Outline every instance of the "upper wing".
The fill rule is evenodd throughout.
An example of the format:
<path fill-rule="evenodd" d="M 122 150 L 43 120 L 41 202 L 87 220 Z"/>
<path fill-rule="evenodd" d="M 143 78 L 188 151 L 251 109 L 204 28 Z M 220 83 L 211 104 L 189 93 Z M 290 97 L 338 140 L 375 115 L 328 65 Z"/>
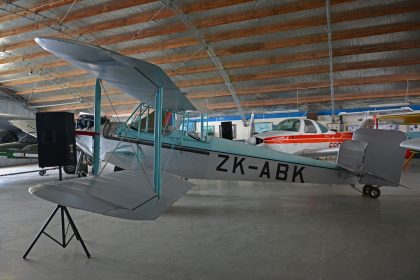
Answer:
<path fill-rule="evenodd" d="M 194 185 L 175 176 L 170 174 L 165 174 L 162 180 L 162 193 L 159 198 L 155 195 L 151 182 L 153 176 L 151 170 L 141 170 L 121 171 L 108 175 L 41 184 L 30 188 L 29 191 L 32 194 L 60 205 L 84 210 L 105 215 L 126 219 L 141 220 L 152 220 L 157 218 L 163 213 L 177 200 Z"/>
<path fill-rule="evenodd" d="M 394 123 L 410 125 L 408 124 L 419 124 L 420 122 L 420 114 L 418 113 L 407 113 L 405 114 L 396 114 L 380 116 L 377 117 L 378 121 L 386 121 Z"/>
<path fill-rule="evenodd" d="M 70 62 L 76 66 L 94 73 L 97 77 L 109 83 L 113 86 L 120 89 L 129 95 L 147 104 L 154 105 L 154 98 L 157 87 L 162 86 L 164 91 L 163 104 L 163 108 L 178 111 L 195 110 L 195 108 L 185 96 L 160 67 L 144 61 L 121 55 L 115 52 L 102 48 L 67 39 L 55 38 L 35 38 L 36 42 L 43 48 L 57 56 Z"/>
<path fill-rule="evenodd" d="M 420 151 L 420 138 L 415 138 L 413 139 L 409 139 L 402 142 L 401 142 L 400 146 L 403 148 L 416 151 Z"/>

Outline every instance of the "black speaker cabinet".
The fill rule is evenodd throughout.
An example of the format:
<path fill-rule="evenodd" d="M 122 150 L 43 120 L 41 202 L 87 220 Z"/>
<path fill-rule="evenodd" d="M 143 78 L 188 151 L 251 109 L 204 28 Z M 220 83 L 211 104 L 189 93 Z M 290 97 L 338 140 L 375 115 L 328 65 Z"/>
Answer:
<path fill-rule="evenodd" d="M 221 133 L 221 137 L 226 139 L 233 140 L 233 135 L 232 122 L 228 121 L 230 122 L 221 122 L 221 126 L 222 130 Z"/>
<path fill-rule="evenodd" d="M 75 133 L 74 114 L 66 112 L 45 112 L 36 114 L 37 139 L 38 145 L 38 156 L 39 166 L 42 167 L 76 165 L 76 154 Z"/>

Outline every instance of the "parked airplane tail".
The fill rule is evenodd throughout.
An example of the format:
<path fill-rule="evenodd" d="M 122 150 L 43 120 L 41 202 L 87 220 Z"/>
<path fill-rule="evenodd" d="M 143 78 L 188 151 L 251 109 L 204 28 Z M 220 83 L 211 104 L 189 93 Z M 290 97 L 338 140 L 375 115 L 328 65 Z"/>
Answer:
<path fill-rule="evenodd" d="M 359 128 L 372 128 L 370 129 L 374 128 L 375 124 L 375 119 L 369 118 L 365 118 L 360 125 Z"/>
<path fill-rule="evenodd" d="M 359 128 L 353 135 L 353 140 L 342 143 L 340 147 L 337 159 L 337 165 L 346 170 L 360 175 L 359 183 L 367 185 L 390 186 L 400 186 L 400 180 L 404 159 L 405 149 L 401 148 L 400 143 L 406 139 L 405 133 L 398 131 L 380 130 L 365 128 Z"/>

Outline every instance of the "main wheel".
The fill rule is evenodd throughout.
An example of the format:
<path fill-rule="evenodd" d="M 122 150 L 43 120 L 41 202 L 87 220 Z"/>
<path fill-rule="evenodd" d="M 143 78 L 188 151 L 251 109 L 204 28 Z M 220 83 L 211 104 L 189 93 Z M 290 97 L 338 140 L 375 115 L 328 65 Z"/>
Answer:
<path fill-rule="evenodd" d="M 39 173 L 40 176 L 44 176 L 46 174 L 46 170 L 40 170 Z"/>
<path fill-rule="evenodd" d="M 373 186 L 371 185 L 364 185 L 362 190 L 362 194 L 364 197 L 369 196 L 370 190 L 371 190 Z"/>
<path fill-rule="evenodd" d="M 369 191 L 369 196 L 370 198 L 375 199 L 379 197 L 381 193 L 379 188 L 377 187 L 371 187 Z"/>
<path fill-rule="evenodd" d="M 66 174 L 75 174 L 76 172 L 76 165 L 66 165 L 68 166 L 63 166 L 63 169 Z"/>

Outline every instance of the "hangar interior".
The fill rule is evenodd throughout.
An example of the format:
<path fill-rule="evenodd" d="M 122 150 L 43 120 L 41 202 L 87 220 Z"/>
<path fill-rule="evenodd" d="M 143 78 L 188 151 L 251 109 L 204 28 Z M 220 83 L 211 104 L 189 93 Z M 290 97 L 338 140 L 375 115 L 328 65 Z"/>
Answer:
<path fill-rule="evenodd" d="M 2 143 L 21 141 L 23 158 L 12 158 L 0 149 L 0 279 L 90 279 L 139 278 L 192 279 L 418 279 L 420 275 L 417 210 L 420 210 L 419 161 L 415 157 L 403 167 L 400 184 L 410 188 L 381 188 L 382 194 L 379 199 L 367 199 L 351 187 L 339 184 L 304 183 L 190 179 L 194 186 L 161 217 L 152 221 L 130 221 L 74 209 L 69 209 L 93 257 L 87 260 L 78 241 L 74 239 L 65 250 L 42 235 L 27 261 L 21 257 L 55 204 L 29 195 L 28 186 L 58 181 L 58 171 L 54 168 L 39 176 L 37 161 L 28 148 L 38 140 L 27 140 L 27 133 L 36 132 L 36 128 L 26 125 L 24 132 L 9 122 L 15 120 L 34 121 L 36 113 L 71 112 L 76 117 L 94 114 L 98 83 L 95 74 L 53 54 L 35 42 L 35 38 L 55 38 L 74 41 L 83 46 L 92 45 L 100 53 L 106 49 L 122 55 L 148 62 L 160 67 L 179 91 L 197 110 L 181 124 L 202 137 L 222 137 L 222 124 L 229 121 L 233 130 L 232 141 L 245 140 L 250 134 L 251 119 L 261 127 L 261 133 L 287 119 L 314 119 L 323 127 L 339 132 L 355 131 L 366 118 L 378 118 L 389 114 L 416 115 L 420 109 L 420 75 L 418 51 L 420 44 L 420 2 L 400 0 L 367 1 L 355 0 L 118 0 L 0 0 L 0 139 Z M 105 79 L 100 82 L 100 115 L 113 121 L 130 119 L 141 101 Z M 390 123 L 380 121 L 376 128 L 399 131 L 411 138 L 418 138 L 418 121 Z M 64 180 L 77 180 L 78 171 L 65 169 Z M 60 220 L 54 220 L 49 227 L 53 233 L 60 234 Z M 85 158 L 86 171 L 81 175 L 91 177 L 90 159 Z M 104 174 L 113 174 L 113 166 L 102 163 Z M 244 172 L 236 156 L 233 171 Z M 301 176 L 295 165 L 293 181 Z M 86 56 L 81 63 L 95 66 Z M 157 124 L 163 114 L 156 114 Z M 9 175 L 34 170 L 38 172 Z M 277 178 L 282 171 L 277 166 Z"/>

